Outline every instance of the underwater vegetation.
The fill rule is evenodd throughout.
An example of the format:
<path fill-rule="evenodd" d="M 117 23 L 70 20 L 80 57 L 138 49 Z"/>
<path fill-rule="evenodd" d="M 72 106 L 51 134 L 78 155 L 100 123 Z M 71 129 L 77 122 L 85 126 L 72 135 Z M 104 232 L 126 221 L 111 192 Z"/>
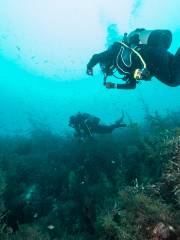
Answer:
<path fill-rule="evenodd" d="M 180 239 L 180 112 L 170 113 L 162 117 L 157 112 L 152 115 L 147 112 L 144 126 L 131 122 L 127 128 L 118 130 L 113 134 L 107 134 L 102 137 L 97 135 L 94 141 L 90 140 L 79 143 L 77 139 L 71 136 L 62 137 L 54 134 L 49 129 L 33 129 L 30 136 L 26 137 L 19 136 L 0 139 L 0 239 L 26 240 L 86 240 L 96 239 L 101 240 L 143 240 Z"/>

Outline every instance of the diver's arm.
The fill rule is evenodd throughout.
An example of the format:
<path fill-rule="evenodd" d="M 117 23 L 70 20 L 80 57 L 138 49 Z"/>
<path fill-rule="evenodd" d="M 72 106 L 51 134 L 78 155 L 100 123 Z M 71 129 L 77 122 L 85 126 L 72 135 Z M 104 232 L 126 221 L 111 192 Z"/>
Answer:
<path fill-rule="evenodd" d="M 136 87 L 136 80 L 134 79 L 132 79 L 127 82 L 123 84 L 119 84 L 108 82 L 105 84 L 106 88 L 107 88 L 111 89 L 109 88 L 124 89 L 135 89 Z"/>
<path fill-rule="evenodd" d="M 135 89 L 136 87 L 136 81 L 132 81 L 124 84 L 117 84 L 117 87 L 115 88 L 120 89 Z"/>
<path fill-rule="evenodd" d="M 99 124 L 94 130 L 94 132 L 102 134 L 111 133 L 117 128 L 120 128 L 128 126 L 124 123 L 113 123 L 115 124 L 107 125 Z"/>
<path fill-rule="evenodd" d="M 88 74 L 88 70 L 92 70 L 93 68 L 97 63 L 109 61 L 109 60 L 114 59 L 114 58 L 116 55 L 121 45 L 119 44 L 121 43 L 115 42 L 109 49 L 103 52 L 98 54 L 94 54 L 87 65 L 87 72 Z"/>
<path fill-rule="evenodd" d="M 94 129 L 94 132 L 102 134 L 111 133 L 114 129 L 119 128 L 115 125 L 117 124 L 108 125 L 104 125 L 100 124 Z"/>

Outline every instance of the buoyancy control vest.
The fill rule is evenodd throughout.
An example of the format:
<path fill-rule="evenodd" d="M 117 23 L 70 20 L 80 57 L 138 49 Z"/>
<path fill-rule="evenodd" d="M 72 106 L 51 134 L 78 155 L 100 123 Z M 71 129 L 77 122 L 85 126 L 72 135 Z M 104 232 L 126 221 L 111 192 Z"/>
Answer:
<path fill-rule="evenodd" d="M 122 45 L 117 56 L 116 61 L 116 66 L 119 71 L 120 69 L 120 74 L 124 75 L 125 76 L 130 75 L 132 63 L 132 59 L 131 58 L 133 52 L 138 57 L 142 65 L 142 70 L 148 71 L 144 60 L 140 54 L 138 53 L 137 49 L 141 44 L 143 45 L 147 45 L 151 47 L 159 47 L 164 48 L 168 50 L 171 44 L 172 40 L 172 35 L 171 31 L 167 30 L 147 30 L 143 28 L 139 29 L 137 29 L 132 32 L 129 34 L 124 34 L 124 38 L 120 45 Z M 105 69 L 104 73 L 106 73 L 104 79 L 104 84 L 106 81 L 106 79 L 108 75 L 112 75 L 117 78 L 113 73 L 114 69 L 114 65 L 113 65 Z M 133 74 L 135 79 L 139 79 L 139 75 L 140 69 L 136 68 Z M 150 80 L 150 72 L 148 78 L 143 80 Z M 119 57 L 121 60 L 119 65 L 118 63 Z M 124 77 L 120 79 L 127 79 Z"/>

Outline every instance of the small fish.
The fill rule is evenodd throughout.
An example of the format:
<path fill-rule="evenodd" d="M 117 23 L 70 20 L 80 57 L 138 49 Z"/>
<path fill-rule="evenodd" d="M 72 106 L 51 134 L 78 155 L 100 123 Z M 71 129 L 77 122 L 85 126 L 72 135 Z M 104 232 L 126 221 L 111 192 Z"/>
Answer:
<path fill-rule="evenodd" d="M 32 195 L 36 190 L 36 186 L 34 183 L 31 187 L 30 185 L 30 188 L 28 188 L 26 193 L 24 197 L 24 198 L 27 202 L 31 200 Z"/>
<path fill-rule="evenodd" d="M 171 226 L 169 226 L 169 228 L 170 230 L 175 232 L 174 228 Z"/>
<path fill-rule="evenodd" d="M 52 230 L 56 227 L 52 225 L 48 225 L 47 228 L 50 230 Z"/>
<path fill-rule="evenodd" d="M 38 216 L 38 213 L 36 213 L 32 216 L 35 218 L 39 217 Z"/>

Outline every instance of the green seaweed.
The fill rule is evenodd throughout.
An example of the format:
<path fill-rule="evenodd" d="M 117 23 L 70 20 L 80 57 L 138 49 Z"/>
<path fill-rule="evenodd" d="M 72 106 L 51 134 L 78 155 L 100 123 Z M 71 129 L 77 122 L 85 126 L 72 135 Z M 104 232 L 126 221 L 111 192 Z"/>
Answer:
<path fill-rule="evenodd" d="M 180 236 L 180 132 L 178 116 L 176 118 L 176 125 L 172 126 L 172 122 L 169 121 L 170 113 L 166 117 L 156 114 L 155 118 L 161 119 L 158 126 L 153 124 L 141 126 L 137 124 L 135 128 L 131 124 L 128 128 L 111 135 L 96 136 L 94 141 L 87 141 L 80 143 L 74 138 L 70 136 L 62 137 L 55 135 L 46 129 L 32 131 L 32 136 L 24 137 L 4 138 L 0 139 L 0 199 L 1 203 L 0 210 L 0 225 L 1 229 L 0 234 L 1 239 L 29 239 L 70 239 L 89 240 L 93 239 L 102 240 L 117 240 L 121 239 L 128 240 L 151 240 L 154 229 L 161 223 L 165 226 L 172 226 L 178 237 Z"/>

